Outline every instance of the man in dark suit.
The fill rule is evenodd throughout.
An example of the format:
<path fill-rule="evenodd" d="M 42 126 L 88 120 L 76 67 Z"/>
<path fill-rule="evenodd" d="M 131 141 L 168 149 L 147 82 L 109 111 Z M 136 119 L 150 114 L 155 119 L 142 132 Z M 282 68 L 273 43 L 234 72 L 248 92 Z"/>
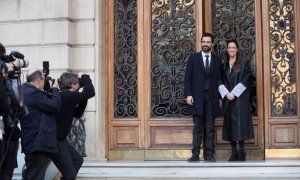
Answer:
<path fill-rule="evenodd" d="M 216 161 L 214 157 L 215 146 L 214 139 L 214 127 L 215 117 L 219 114 L 220 106 L 218 87 L 220 81 L 221 65 L 221 61 L 219 57 L 211 52 L 212 48 L 213 40 L 213 36 L 209 33 L 203 33 L 201 40 L 202 51 L 192 54 L 189 59 L 188 62 L 185 75 L 184 89 L 185 91 L 186 101 L 188 105 L 188 112 L 193 115 L 193 121 L 194 125 L 193 132 L 193 141 L 192 156 L 187 160 L 190 162 L 199 161 L 200 147 L 202 143 L 202 132 L 204 135 L 203 141 L 204 156 L 204 160 L 212 162 Z"/>
<path fill-rule="evenodd" d="M 49 161 L 49 153 L 56 152 L 58 149 L 56 137 L 57 133 L 56 124 L 55 114 L 59 111 L 61 102 L 60 94 L 58 88 L 52 88 L 51 94 L 52 93 L 51 97 L 47 96 L 43 90 L 44 90 L 45 77 L 41 70 L 33 69 L 28 72 L 27 77 L 27 82 L 23 86 L 23 91 L 24 105 L 27 106 L 29 113 L 30 114 L 21 119 L 20 123 L 21 125 L 21 138 L 22 150 L 25 155 L 25 159 L 26 167 L 24 175 L 24 180 L 44 180 L 45 174 Z"/>

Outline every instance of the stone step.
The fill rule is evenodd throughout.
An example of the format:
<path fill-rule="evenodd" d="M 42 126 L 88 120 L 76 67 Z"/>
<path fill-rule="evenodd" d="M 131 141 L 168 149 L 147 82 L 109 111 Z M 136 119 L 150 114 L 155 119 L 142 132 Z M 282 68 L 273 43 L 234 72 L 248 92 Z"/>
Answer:
<path fill-rule="evenodd" d="M 183 161 L 155 161 L 133 162 L 108 162 L 104 163 L 94 162 L 86 162 L 79 172 L 77 179 L 88 179 L 123 180 L 136 180 L 141 179 L 152 180 L 174 179 L 178 180 L 195 179 L 300 179 L 300 160 L 296 160 L 286 161 L 288 160 L 281 161 L 275 160 L 277 161 L 257 161 L 235 162 L 233 163 L 225 161 L 220 161 L 212 163 L 202 161 L 195 163 L 190 163 Z"/>
<path fill-rule="evenodd" d="M 100 180 L 139 180 L 143 179 L 148 180 L 163 180 L 167 179 L 184 180 L 207 179 L 300 179 L 300 160 L 269 160 L 265 161 L 254 161 L 238 162 L 218 161 L 213 163 L 202 161 L 194 163 L 189 163 L 185 161 L 110 161 L 106 162 L 92 161 L 85 161 L 82 168 L 80 170 L 76 179 L 81 180 L 99 179 Z M 15 173 L 14 179 L 20 179 L 20 173 L 16 172 Z"/>

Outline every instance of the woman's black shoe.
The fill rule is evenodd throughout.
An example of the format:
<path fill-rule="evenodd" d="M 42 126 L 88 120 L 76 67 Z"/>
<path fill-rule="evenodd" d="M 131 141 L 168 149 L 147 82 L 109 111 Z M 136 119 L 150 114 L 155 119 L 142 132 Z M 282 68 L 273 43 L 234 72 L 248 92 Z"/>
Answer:
<path fill-rule="evenodd" d="M 239 151 L 237 160 L 240 161 L 246 161 L 246 153 L 244 148 L 241 148 Z"/>
<path fill-rule="evenodd" d="M 230 159 L 227 161 L 237 161 L 238 157 L 238 153 L 237 149 L 232 149 Z"/>

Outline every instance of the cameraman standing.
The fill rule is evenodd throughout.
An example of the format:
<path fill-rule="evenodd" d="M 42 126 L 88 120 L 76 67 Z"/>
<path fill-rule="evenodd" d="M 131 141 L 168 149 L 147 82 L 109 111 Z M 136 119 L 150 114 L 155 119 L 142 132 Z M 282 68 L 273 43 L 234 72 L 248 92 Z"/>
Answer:
<path fill-rule="evenodd" d="M 70 131 L 72 123 L 73 117 L 81 117 L 84 111 L 87 104 L 88 99 L 92 98 L 95 94 L 95 90 L 89 75 L 83 74 L 80 79 L 75 73 L 64 72 L 60 77 L 58 81 L 61 92 L 61 108 L 59 112 L 56 116 L 57 124 L 57 137 L 58 141 L 59 151 L 55 153 L 51 153 L 51 158 L 53 162 L 62 174 L 62 179 L 66 179 L 70 180 L 76 179 L 77 174 L 82 165 L 83 161 L 83 157 L 67 142 L 67 137 Z M 79 93 L 79 89 L 83 86 L 83 91 Z"/>
<path fill-rule="evenodd" d="M 23 118 L 22 118 L 20 122 L 21 126 L 21 137 L 22 151 L 24 152 L 25 156 L 26 169 L 24 174 L 25 180 L 44 180 L 45 174 L 49 161 L 50 153 L 57 152 L 58 148 L 56 138 L 56 132 L 57 134 L 55 115 L 60 109 L 61 99 L 60 94 L 58 88 L 52 88 L 52 93 L 50 97 L 44 92 L 45 77 L 42 71 L 38 69 L 33 69 L 28 72 L 27 77 L 27 82 L 23 84 L 23 89 L 24 105 L 28 108 L 29 114 Z"/>
<path fill-rule="evenodd" d="M 12 179 L 14 168 L 17 167 L 17 154 L 19 145 L 20 131 L 17 125 L 19 113 L 21 110 L 21 106 L 20 106 L 17 98 L 13 89 L 11 80 L 8 75 L 13 71 L 14 67 L 19 67 L 20 65 L 18 59 L 12 59 L 8 63 L 6 57 L 7 57 L 5 48 L 0 42 L 0 115 L 2 118 L 0 122 L 3 126 L 0 126 L 0 179 L 5 180 Z"/>

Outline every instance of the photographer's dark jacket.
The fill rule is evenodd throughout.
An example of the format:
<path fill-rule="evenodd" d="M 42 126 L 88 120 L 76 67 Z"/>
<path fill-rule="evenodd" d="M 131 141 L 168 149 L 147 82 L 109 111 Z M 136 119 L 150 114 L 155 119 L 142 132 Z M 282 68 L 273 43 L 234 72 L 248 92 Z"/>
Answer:
<path fill-rule="evenodd" d="M 84 90 L 81 92 L 72 92 L 67 90 L 63 90 L 60 92 L 61 96 L 61 107 L 60 112 L 56 115 L 57 125 L 57 138 L 60 140 L 65 140 L 68 135 L 70 131 L 72 123 L 73 117 L 77 118 L 81 117 L 85 109 L 87 102 L 87 100 L 94 96 L 95 96 L 95 92 L 94 87 L 90 78 L 89 75 L 82 75 L 81 79 L 84 86 Z"/>
<path fill-rule="evenodd" d="M 45 93 L 29 83 L 24 83 L 23 88 L 24 105 L 28 107 L 29 115 L 21 119 L 20 123 L 21 125 L 21 138 L 22 150 L 25 154 L 32 153 L 37 151 L 50 152 L 56 152 L 57 148 L 56 133 L 57 133 L 56 126 L 55 114 L 59 111 L 61 103 L 61 99 L 59 91 L 57 88 L 52 88 L 52 97 L 47 97 Z"/>

